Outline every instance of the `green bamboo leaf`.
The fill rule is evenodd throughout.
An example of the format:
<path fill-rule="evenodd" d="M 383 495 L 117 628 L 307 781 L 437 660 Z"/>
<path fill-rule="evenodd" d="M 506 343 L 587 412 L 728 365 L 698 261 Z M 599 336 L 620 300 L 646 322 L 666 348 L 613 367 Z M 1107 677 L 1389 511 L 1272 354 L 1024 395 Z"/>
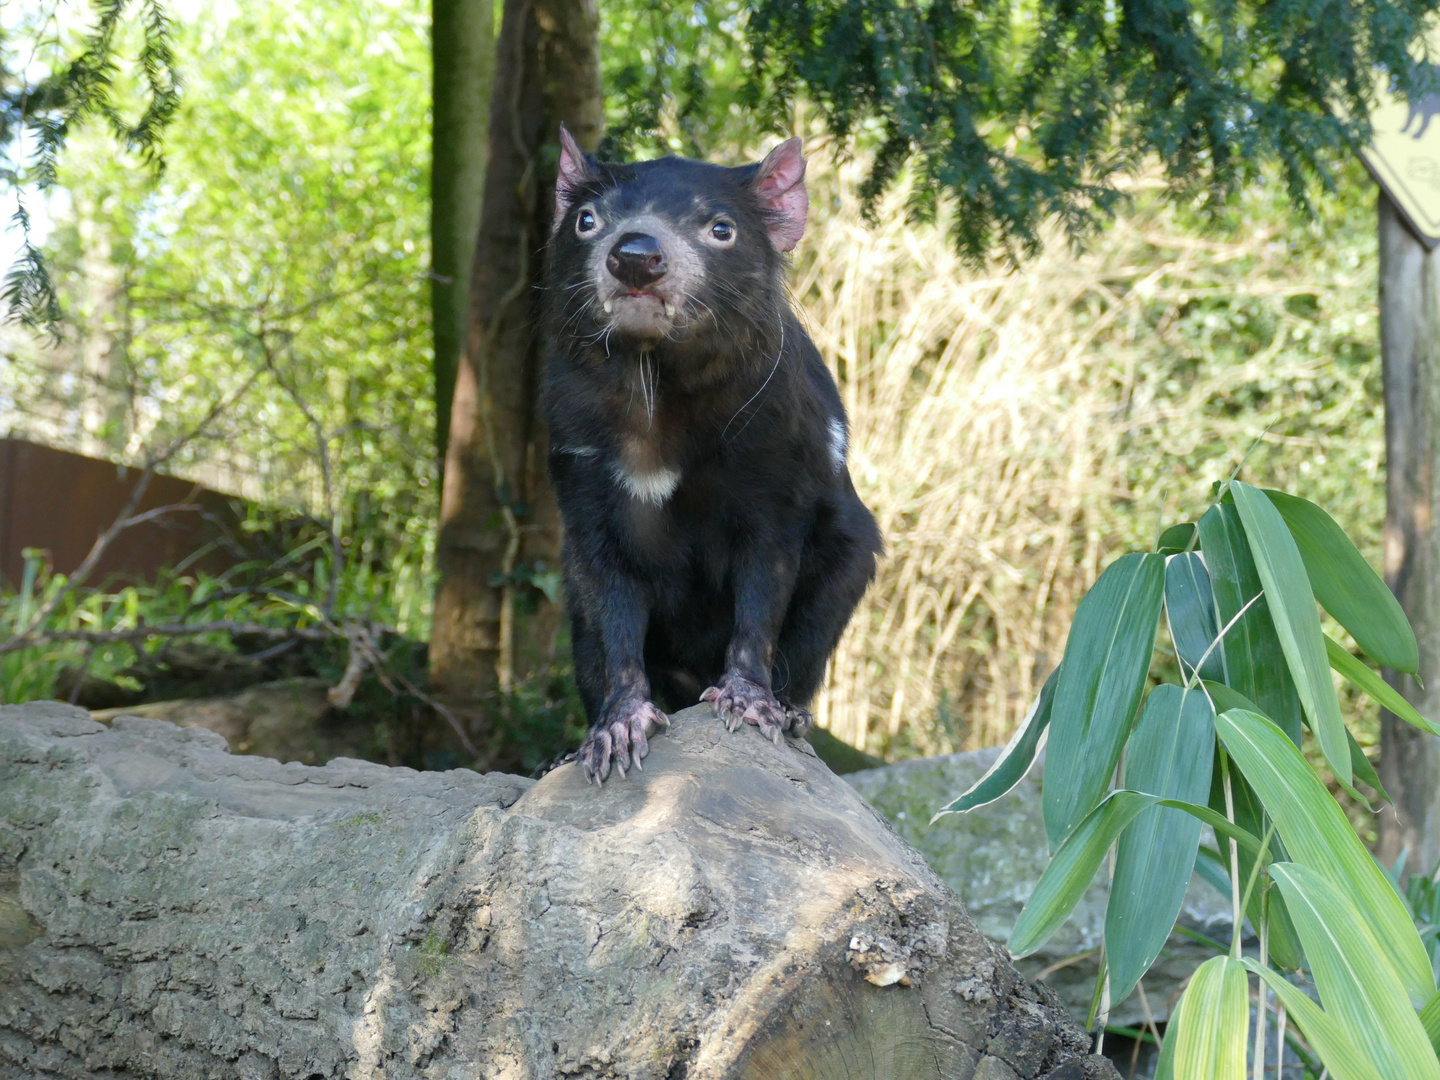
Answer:
<path fill-rule="evenodd" d="M 1286 900 L 1299 933 L 1325 1014 L 1335 1019 L 1358 1050 L 1375 1065 L 1381 1075 L 1396 1080 L 1440 1080 L 1440 1063 L 1403 985 L 1372 929 L 1340 882 L 1331 882 L 1325 873 L 1298 863 L 1275 863 L 1270 871 Z"/>
<path fill-rule="evenodd" d="M 1203 685 L 1213 702 L 1216 713 L 1224 712 L 1234 708 L 1242 708 L 1261 715 L 1266 715 L 1262 709 L 1242 693 L 1225 684 L 1205 679 Z"/>
<path fill-rule="evenodd" d="M 1136 791 L 1120 790 L 1111 793 L 1077 826 L 1060 846 L 1032 892 L 1014 927 L 1008 945 L 1012 954 L 1018 958 L 1035 951 L 1063 924 L 1083 895 L 1113 842 L 1142 811 L 1154 806 L 1175 807 L 1195 816 L 1221 834 L 1234 837 L 1244 849 L 1258 853 L 1261 844 L 1255 837 L 1204 806 Z"/>
<path fill-rule="evenodd" d="M 1352 769 L 1355 779 L 1363 782 L 1376 791 L 1380 798 L 1385 801 L 1391 801 L 1369 759 L 1362 748 L 1347 729 Z"/>
<path fill-rule="evenodd" d="M 1272 891 L 1267 905 L 1258 888 L 1251 891 L 1245 913 L 1253 928 L 1260 926 L 1263 918 L 1267 922 L 1270 933 L 1270 960 L 1277 966 L 1286 970 L 1296 970 L 1304 963 L 1299 941 L 1284 905 L 1283 897 Z M 1237 826 L 1254 836 L 1263 836 L 1271 830 L 1271 817 L 1266 813 L 1259 797 L 1236 767 L 1230 770 L 1233 815 Z M 1226 814 L 1226 802 L 1221 768 L 1213 768 L 1209 807 L 1218 814 Z M 1239 881 L 1242 894 L 1253 873 L 1255 855 L 1242 846 L 1238 851 Z M 1266 854 L 1267 861 L 1287 861 L 1289 857 L 1282 837 L 1273 832 Z M 1222 866 L 1228 878 L 1231 866 L 1229 844 L 1221 844 Z M 1225 895 L 1232 895 L 1228 882 Z"/>
<path fill-rule="evenodd" d="M 1167 1043 L 1174 1037 L 1173 1075 L 1184 1080 L 1245 1080 L 1249 1010 L 1248 979 L 1241 963 L 1225 955 L 1209 959 L 1197 969 L 1179 1004 L 1171 1027 L 1179 1030 L 1167 1034 Z"/>
<path fill-rule="evenodd" d="M 1351 786 L 1351 765 L 1344 725 L 1331 677 L 1315 599 L 1296 543 L 1279 512 L 1260 490 L 1238 481 L 1230 481 L 1229 488 L 1244 525 L 1247 540 L 1269 604 L 1272 620 L 1307 718 L 1326 761 L 1337 779 L 1347 787 Z"/>
<path fill-rule="evenodd" d="M 1199 664 L 1204 679 L 1219 680 L 1224 676 L 1224 653 L 1219 647 L 1212 648 L 1219 631 L 1215 621 L 1215 605 L 1208 572 L 1200 554 L 1192 552 L 1174 555 L 1167 560 L 1165 579 L 1165 602 L 1171 637 L 1180 660 L 1182 679 L 1188 679 Z"/>
<path fill-rule="evenodd" d="M 1316 599 L 1354 638 L 1361 649 L 1379 665 L 1416 675 L 1418 669 L 1418 647 L 1415 635 L 1398 601 L 1336 522 L 1322 508 L 1307 500 L 1275 490 L 1263 491 L 1284 520 L 1295 540 Z"/>
<path fill-rule="evenodd" d="M 1176 808 L 1154 807 L 1144 810 L 1120 837 L 1106 916 L 1105 938 L 1113 1006 L 1124 1000 L 1163 948 L 1180 910 L 1196 859 L 1202 826 L 1197 819 Z M 1147 699 L 1126 750 L 1125 788 L 1198 804 L 1208 796 L 1215 734 L 1212 705 L 1203 692 L 1166 684 L 1156 688 Z"/>
<path fill-rule="evenodd" d="M 1326 1013 L 1300 988 L 1289 982 L 1278 972 L 1262 966 L 1252 959 L 1245 958 L 1240 962 L 1269 985 L 1335 1080 L 1383 1080 L 1374 1064 L 1357 1048 L 1340 1023 Z"/>
<path fill-rule="evenodd" d="M 1156 546 L 1157 553 L 1164 555 L 1196 550 L 1198 546 L 1195 523 L 1187 522 L 1171 526 L 1164 530 L 1159 537 Z"/>
<path fill-rule="evenodd" d="M 1107 791 L 1145 686 L 1161 610 L 1165 557 L 1134 553 L 1123 556 L 1107 568 L 1079 605 L 1067 641 L 1052 708 L 1042 810 L 1052 850 L 1090 813 Z"/>
<path fill-rule="evenodd" d="M 992 803 L 1011 791 L 1025 776 L 1046 739 L 1059 672 L 1059 667 L 1048 678 L 1021 724 L 991 767 L 971 788 L 943 807 L 931 818 L 931 825 L 945 814 L 962 813 Z"/>
<path fill-rule="evenodd" d="M 1440 992 L 1436 993 L 1424 1006 L 1419 1013 L 1419 1018 L 1433 1049 L 1440 1053 Z"/>
<path fill-rule="evenodd" d="M 1418 1007 L 1435 994 L 1435 980 L 1428 956 L 1403 901 L 1358 838 L 1338 804 L 1319 781 L 1299 751 L 1276 725 L 1258 714 L 1236 709 L 1218 715 L 1215 722 L 1223 743 L 1273 819 L 1291 860 L 1315 871 L 1344 889 L 1363 917 L 1381 953 L 1398 974 L 1413 1003 Z"/>
<path fill-rule="evenodd" d="M 1174 1080 L 1174 1066 L 1175 1048 L 1179 1040 L 1178 1036 L 1179 1028 L 1178 1019 L 1167 1025 L 1167 1029 L 1163 1039 L 1159 1059 L 1157 1063 L 1154 1080 Z"/>
<path fill-rule="evenodd" d="M 1302 732 L 1302 707 L 1271 618 L 1268 599 L 1262 595 L 1262 586 L 1236 507 L 1231 503 L 1222 503 L 1212 507 L 1200 520 L 1199 531 L 1215 602 L 1217 627 L 1228 627 L 1220 648 L 1224 662 L 1222 682 L 1257 704 L 1259 712 L 1272 718 L 1299 746 Z"/>
<path fill-rule="evenodd" d="M 1440 727 L 1425 718 L 1397 691 L 1376 672 L 1327 635 L 1325 641 L 1328 660 L 1333 669 L 1382 706 L 1406 722 L 1431 734 L 1440 735 Z"/>

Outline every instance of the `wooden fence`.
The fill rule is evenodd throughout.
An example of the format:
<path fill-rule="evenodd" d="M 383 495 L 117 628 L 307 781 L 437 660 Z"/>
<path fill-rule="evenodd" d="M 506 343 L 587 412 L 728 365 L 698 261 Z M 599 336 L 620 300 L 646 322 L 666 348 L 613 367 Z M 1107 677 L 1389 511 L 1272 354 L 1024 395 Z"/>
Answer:
<path fill-rule="evenodd" d="M 27 549 L 43 550 L 53 570 L 70 574 L 82 563 L 98 536 L 116 520 L 140 477 L 140 470 L 13 438 L 0 438 L 0 582 L 14 588 L 22 581 Z M 173 506 L 174 510 L 126 529 L 109 545 L 89 581 L 96 583 L 117 575 L 136 580 L 150 580 L 160 568 L 175 565 L 203 550 L 197 565 L 215 573 L 236 561 L 222 541 L 238 520 L 239 500 L 178 478 L 155 475 L 138 504 L 138 512 Z"/>

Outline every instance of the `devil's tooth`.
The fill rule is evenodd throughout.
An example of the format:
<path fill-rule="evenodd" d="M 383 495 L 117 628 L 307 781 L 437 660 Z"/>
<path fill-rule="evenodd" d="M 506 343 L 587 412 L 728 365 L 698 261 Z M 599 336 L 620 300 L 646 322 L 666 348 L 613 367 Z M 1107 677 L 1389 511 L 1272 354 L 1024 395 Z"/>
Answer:
<path fill-rule="evenodd" d="M 605 301 L 603 307 L 606 314 L 612 313 L 613 309 L 613 301 L 608 300 Z"/>

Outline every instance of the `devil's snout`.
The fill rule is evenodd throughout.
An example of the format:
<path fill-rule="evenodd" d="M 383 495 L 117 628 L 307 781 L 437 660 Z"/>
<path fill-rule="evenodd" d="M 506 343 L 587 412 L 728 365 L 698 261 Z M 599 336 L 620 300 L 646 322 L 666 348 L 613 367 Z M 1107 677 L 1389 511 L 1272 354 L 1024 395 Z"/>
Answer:
<path fill-rule="evenodd" d="M 657 238 L 644 233 L 632 232 L 621 236 L 610 250 L 606 262 L 609 272 L 620 282 L 633 289 L 641 289 L 661 279 L 667 272 L 664 252 Z"/>

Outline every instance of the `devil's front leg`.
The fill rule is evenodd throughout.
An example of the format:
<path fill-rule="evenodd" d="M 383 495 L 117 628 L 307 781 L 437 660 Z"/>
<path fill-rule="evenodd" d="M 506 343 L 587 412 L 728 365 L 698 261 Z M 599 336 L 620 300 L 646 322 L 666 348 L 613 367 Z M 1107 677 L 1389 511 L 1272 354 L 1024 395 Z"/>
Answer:
<path fill-rule="evenodd" d="M 720 680 L 701 694 L 701 699 L 712 703 L 717 714 L 732 733 L 744 722 L 757 726 L 763 734 L 778 744 L 787 730 L 801 735 L 808 726 L 808 714 L 788 708 L 775 698 L 772 683 L 776 641 L 794 589 L 801 545 L 772 535 L 757 537 L 734 562 L 735 628 L 726 652 L 725 669 Z"/>
<path fill-rule="evenodd" d="M 583 573 L 570 575 L 570 589 L 581 591 L 583 610 L 572 619 L 578 653 L 583 651 L 595 659 L 590 666 L 604 669 L 602 693 L 589 695 L 600 703 L 577 757 L 588 781 L 604 782 L 613 766 L 623 778 L 631 766 L 641 770 L 641 761 L 649 752 L 648 737 L 670 720 L 650 699 L 650 687 L 643 663 L 643 647 L 649 616 L 648 601 L 640 584 L 626 575 L 613 572 L 601 575 Z"/>

